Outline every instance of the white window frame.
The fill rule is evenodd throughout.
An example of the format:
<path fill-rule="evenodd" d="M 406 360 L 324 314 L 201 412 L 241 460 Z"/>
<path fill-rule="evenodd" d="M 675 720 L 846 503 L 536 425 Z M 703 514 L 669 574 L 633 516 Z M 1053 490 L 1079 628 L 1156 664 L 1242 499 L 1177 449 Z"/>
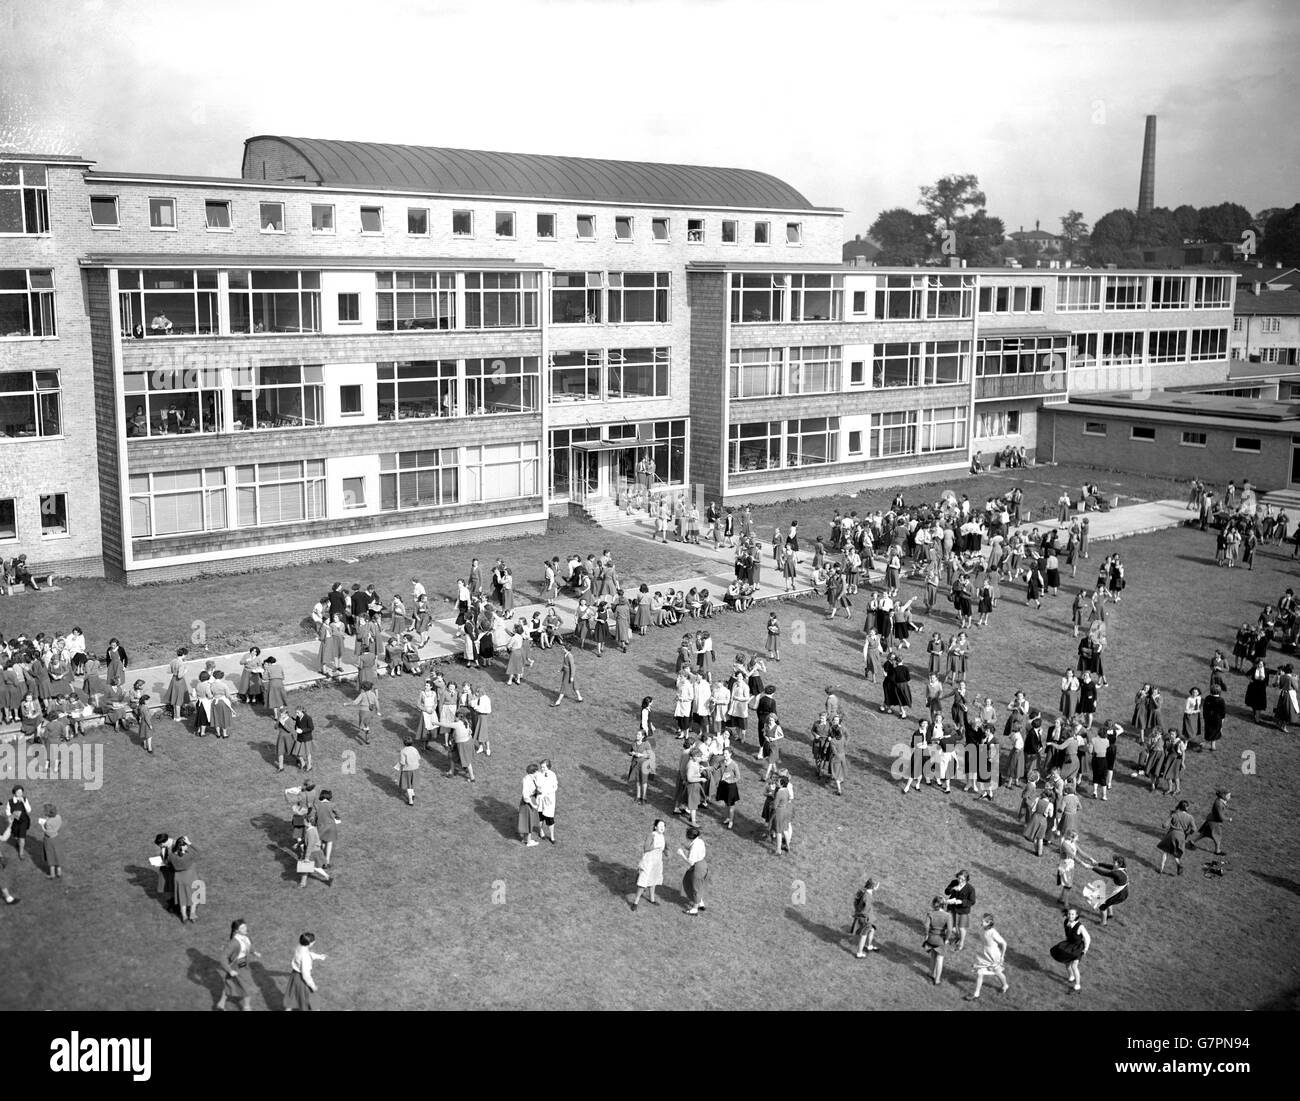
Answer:
<path fill-rule="evenodd" d="M 408 207 L 406 208 L 407 222 L 407 236 L 426 238 L 431 236 L 431 213 L 428 207 Z M 423 215 L 424 229 L 420 231 L 411 229 L 411 217 L 413 213 Z"/>
<path fill-rule="evenodd" d="M 337 292 L 337 320 L 340 325 L 360 325 L 362 321 L 360 301 L 361 297 L 360 292 L 350 291 L 352 292 Z M 355 304 L 354 317 L 344 317 L 344 300 L 350 300 Z"/>
<path fill-rule="evenodd" d="M 1258 455 L 1262 453 L 1262 438 L 1234 436 L 1233 451 L 1235 452 Z M 1244 447 L 1240 446 L 1243 441 L 1253 441 L 1256 446 L 1252 447 Z"/>
<path fill-rule="evenodd" d="M 207 232 L 230 233 L 234 232 L 233 217 L 233 204 L 231 200 L 211 199 L 204 199 L 204 206 L 205 228 Z M 211 221 L 211 211 L 224 208 L 227 224 L 214 226 Z"/>
<path fill-rule="evenodd" d="M 364 386 L 360 383 L 340 383 L 339 388 L 339 415 L 343 418 L 362 417 L 365 411 L 364 394 Z M 353 410 L 344 409 L 343 393 L 348 390 L 355 390 L 357 394 L 357 408 Z"/>
<path fill-rule="evenodd" d="M 0 543 L 9 543 L 18 541 L 20 530 L 18 512 L 18 497 L 0 497 L 0 505 L 7 501 L 10 505 L 13 516 L 13 528 L 12 535 L 0 530 Z"/>
<path fill-rule="evenodd" d="M 586 213 L 580 213 L 575 215 L 575 232 L 577 240 L 588 241 L 595 241 L 597 237 L 598 222 L 596 214 Z M 590 225 L 590 233 L 584 233 L 583 231 L 584 222 Z"/>
<path fill-rule="evenodd" d="M 787 247 L 803 247 L 802 225 L 802 221 L 786 222 L 786 243 Z M 792 231 L 794 239 L 791 239 Z"/>
<path fill-rule="evenodd" d="M 635 231 L 635 218 L 631 215 L 614 215 L 614 238 L 615 242 L 629 243 L 634 241 Z M 626 226 L 626 233 L 620 232 L 620 226 Z"/>
<path fill-rule="evenodd" d="M 863 439 L 863 431 L 860 429 L 852 429 L 847 431 L 846 453 L 849 458 L 862 458 L 864 448 Z M 857 438 L 857 447 L 853 446 L 855 437 Z"/>
<path fill-rule="evenodd" d="M 462 473 L 460 449 L 430 447 L 380 453 L 380 486 L 377 508 L 380 513 L 402 512 L 418 509 L 447 507 L 460 503 L 462 489 L 465 480 Z M 434 472 L 433 482 L 436 488 L 436 500 L 429 502 L 419 499 L 413 504 L 402 506 L 401 482 L 402 475 L 415 475 L 418 490 L 419 474 Z M 434 460 L 424 465 L 402 466 L 401 455 L 414 455 L 418 457 L 421 453 L 434 455 Z M 455 472 L 455 491 L 453 499 L 448 500 L 444 492 L 443 475 L 449 471 Z M 386 479 L 393 479 L 393 508 L 384 508 L 384 487 Z"/>
<path fill-rule="evenodd" d="M 383 205 L 361 204 L 359 210 L 360 234 L 364 236 L 383 236 L 385 231 L 385 213 Z M 367 212 L 374 212 L 378 217 L 378 229 L 366 229 L 365 224 L 365 219 Z"/>
<path fill-rule="evenodd" d="M 13 191 L 18 194 L 21 228 L 15 231 L 0 231 L 0 238 L 42 236 L 50 235 L 48 168 L 40 163 L 4 161 L 0 157 L 0 162 L 11 165 L 17 170 L 18 180 L 14 183 L 0 183 L 0 191 Z M 35 193 L 32 198 L 36 226 L 28 227 L 27 216 L 28 212 L 27 195 L 29 191 Z M 39 178 L 39 182 L 28 182 L 29 171 L 34 180 Z"/>
<path fill-rule="evenodd" d="M 120 217 L 120 200 L 118 195 L 92 194 L 88 197 L 88 207 L 90 215 L 92 229 L 103 231 L 117 231 L 121 230 Z M 95 202 L 111 201 L 113 205 L 114 221 L 111 223 L 95 221 Z"/>
<path fill-rule="evenodd" d="M 553 405 L 604 401 L 605 372 L 603 364 L 603 352 L 599 349 L 552 351 L 549 355 L 548 360 L 546 401 Z M 556 372 L 581 373 L 586 381 L 582 392 L 558 392 L 556 385 Z M 562 357 L 573 362 L 557 363 L 557 359 Z"/>
<path fill-rule="evenodd" d="M 340 489 L 344 512 L 368 508 L 366 493 L 367 477 L 363 475 L 347 475 L 340 479 Z M 359 494 L 353 492 L 348 488 L 350 483 L 359 483 L 360 490 Z"/>
<path fill-rule="evenodd" d="M 336 228 L 337 224 L 335 204 L 329 203 L 311 203 L 310 208 L 311 230 L 313 235 L 328 236 L 336 235 Z M 317 226 L 317 211 L 328 211 L 328 225 Z"/>
<path fill-rule="evenodd" d="M 517 235 L 517 216 L 514 210 L 496 210 L 494 214 L 494 238 L 501 240 L 515 240 Z M 502 233 L 501 228 L 501 220 L 504 216 L 509 219 L 509 233 Z"/>
<path fill-rule="evenodd" d="M 64 413 L 62 401 L 62 380 L 59 368 L 47 367 L 36 370 L 5 372 L 5 377 L 12 379 L 25 375 L 30 378 L 30 389 L 7 391 L 0 394 L 0 398 L 30 398 L 31 405 L 33 433 L 29 435 L 0 436 L 0 441 L 16 444 L 33 441 L 59 439 L 64 436 Z M 45 419 L 42 412 L 42 397 L 53 393 L 58 431 L 54 433 L 45 433 L 42 429 Z M 54 376 L 54 385 L 41 385 L 40 376 Z"/>
<path fill-rule="evenodd" d="M 706 219 L 702 218 L 687 218 L 687 244 L 704 244 L 706 241 Z"/>
<path fill-rule="evenodd" d="M 71 526 L 70 495 L 66 488 L 38 493 L 38 510 L 42 517 L 40 535 L 41 540 L 53 540 L 71 538 Z M 63 509 L 64 525 L 61 531 L 47 531 L 43 517 L 52 513 L 44 504 L 45 499 L 63 497 Z"/>
<path fill-rule="evenodd" d="M 150 540 L 188 537 L 213 532 L 230 530 L 230 502 L 227 492 L 229 480 L 225 466 L 211 466 L 133 475 L 129 481 L 144 478 L 144 490 L 128 487 L 128 503 L 127 526 L 131 540 Z M 159 498 L 168 498 L 196 494 L 201 497 L 202 525 L 199 529 L 158 533 L 156 503 Z M 157 476 L 188 473 L 196 469 L 200 473 L 199 485 L 179 490 L 157 490 L 154 483 Z M 148 512 L 149 534 L 137 535 L 134 528 L 134 506 L 137 501 L 144 501 Z M 218 497 L 222 499 L 225 522 L 220 524 L 213 522 L 212 500 Z M 221 481 L 214 480 L 219 476 Z"/>
<path fill-rule="evenodd" d="M 767 246 L 771 244 L 771 225 L 770 221 L 764 220 L 757 220 L 754 224 L 753 244 L 759 246 Z M 761 234 L 763 239 L 759 240 Z"/>
<path fill-rule="evenodd" d="M 1083 426 L 1083 434 L 1089 436 L 1100 438 L 1105 438 L 1107 435 L 1107 422 L 1101 421 L 1089 421 L 1085 420 Z M 1096 430 L 1100 427 L 1100 431 Z"/>
<path fill-rule="evenodd" d="M 607 350 L 604 374 L 605 400 L 609 402 L 658 400 L 671 397 L 671 347 L 612 348 Z M 642 368 L 652 366 L 656 392 L 651 394 L 626 394 L 626 372 L 627 367 Z M 613 384 L 617 372 L 623 384 L 617 387 Z M 659 393 L 658 383 L 661 376 L 665 385 Z M 633 353 L 643 358 L 628 359 Z M 648 353 L 647 359 L 642 353 Z"/>
<path fill-rule="evenodd" d="M 298 459 L 294 460 L 270 460 L 260 463 L 242 463 L 235 466 L 230 484 L 233 489 L 233 509 L 227 513 L 232 527 L 243 530 L 257 530 L 289 524 L 299 524 L 326 519 L 328 515 L 328 503 L 326 493 L 327 464 L 325 459 Z M 297 519 L 266 521 L 262 517 L 261 489 L 275 485 L 300 485 L 303 493 L 303 516 Z M 298 463 L 301 472 L 298 478 L 261 481 L 261 466 L 282 465 L 288 462 Z M 252 524 L 243 525 L 240 515 L 240 493 L 251 489 L 253 493 L 254 509 L 256 517 Z M 239 471 L 250 467 L 253 471 L 253 480 L 249 482 L 240 481 Z M 320 463 L 320 473 L 308 473 L 308 463 Z M 317 512 L 313 512 L 312 504 L 318 505 Z"/>
<path fill-rule="evenodd" d="M 719 240 L 722 245 L 738 245 L 739 241 L 739 221 L 735 219 L 722 219 L 720 226 L 720 236 Z M 729 229 L 730 229 L 731 239 L 727 239 Z"/>
<path fill-rule="evenodd" d="M 1191 430 L 1182 430 L 1180 434 L 1180 446 L 1189 447 L 1204 448 L 1208 446 L 1208 433 L 1204 432 L 1198 432 Z M 1193 436 L 1197 436 L 1201 437 L 1199 441 L 1188 438 Z"/>
<path fill-rule="evenodd" d="M 538 240 L 555 240 L 557 236 L 558 215 L 554 212 L 537 212 L 535 223 L 535 235 Z M 550 218 L 550 233 L 542 233 L 542 218 Z"/>
<path fill-rule="evenodd" d="M 149 228 L 151 232 L 177 232 L 177 205 L 175 197 L 159 196 L 148 196 Z M 159 204 L 159 210 L 170 207 L 171 225 L 154 224 L 154 214 L 155 204 Z"/>
<path fill-rule="evenodd" d="M 1152 443 L 1156 442 L 1156 432 L 1154 426 L 1134 424 L 1130 426 L 1130 440 L 1134 442 L 1147 442 Z M 1139 432 L 1149 432 L 1149 435 L 1140 435 Z"/>
<path fill-rule="evenodd" d="M 259 223 L 259 231 L 264 234 L 283 235 L 287 232 L 286 227 L 285 205 L 282 201 L 259 201 L 258 219 Z M 267 225 L 264 215 L 264 207 L 279 207 L 279 228 Z"/>
<path fill-rule="evenodd" d="M 538 440 L 527 440 L 510 443 L 473 445 L 461 448 L 462 503 L 486 503 L 492 501 L 524 499 L 541 493 L 540 446 Z M 497 467 L 508 467 L 518 463 L 518 483 L 520 492 L 512 496 L 485 496 L 484 471 Z M 518 450 L 514 459 L 499 454 L 512 447 Z M 499 453 L 489 457 L 489 451 Z"/>
<path fill-rule="evenodd" d="M 652 241 L 656 243 L 666 244 L 671 242 L 671 219 L 667 217 L 653 217 L 651 222 L 652 230 Z M 662 235 L 659 234 L 662 227 Z"/>
<path fill-rule="evenodd" d="M 26 287 L 20 290 L 0 290 L 0 295 L 23 296 L 26 300 L 28 316 L 33 332 L 11 336 L 0 333 L 0 343 L 23 341 L 58 339 L 59 320 L 57 309 L 57 295 L 54 269 L 38 268 L 5 268 L 4 271 L 23 271 Z M 36 331 L 37 309 L 39 305 L 42 318 L 46 313 L 47 305 L 50 322 L 48 333 Z M 48 276 L 49 286 L 34 286 L 33 273 L 38 273 Z"/>
<path fill-rule="evenodd" d="M 475 237 L 475 213 L 472 209 L 464 208 L 456 208 L 451 211 L 451 238 L 456 239 L 471 239 Z M 456 227 L 458 216 L 468 217 L 468 231 L 458 231 Z"/>

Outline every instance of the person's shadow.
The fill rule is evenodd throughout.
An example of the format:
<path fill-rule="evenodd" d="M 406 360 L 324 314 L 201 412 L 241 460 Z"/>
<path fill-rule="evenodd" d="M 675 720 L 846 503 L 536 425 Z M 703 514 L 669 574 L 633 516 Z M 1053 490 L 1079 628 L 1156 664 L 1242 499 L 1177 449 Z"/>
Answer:
<path fill-rule="evenodd" d="M 615 897 L 626 901 L 635 889 L 635 877 L 626 865 L 607 860 L 589 851 L 586 855 L 589 873 L 596 879 Z M 659 887 L 658 893 L 663 894 L 663 888 Z"/>
<path fill-rule="evenodd" d="M 813 920 L 805 915 L 800 907 L 789 905 L 785 909 L 786 917 L 823 942 L 839 948 L 843 949 L 848 936 L 846 931 Z"/>
<path fill-rule="evenodd" d="M 187 948 L 187 956 L 189 961 L 186 974 L 188 981 L 207 990 L 211 994 L 214 1004 L 224 990 L 221 965 L 218 960 L 194 948 Z"/>
<path fill-rule="evenodd" d="M 476 800 L 474 804 L 475 813 L 485 822 L 493 826 L 502 837 L 510 841 L 519 842 L 517 823 L 518 808 L 498 798 L 488 796 Z"/>
<path fill-rule="evenodd" d="M 275 742 L 273 738 L 269 740 L 262 739 L 256 740 L 250 740 L 246 743 L 250 749 L 254 749 L 268 765 L 275 766 L 277 759 Z"/>
<path fill-rule="evenodd" d="M 285 1010 L 285 998 L 276 978 L 289 978 L 290 972 L 272 972 L 259 961 L 255 959 L 250 961 L 249 972 L 254 983 L 259 991 L 268 1010 L 281 1011 Z"/>
<path fill-rule="evenodd" d="M 157 884 L 158 870 L 150 866 L 128 865 L 123 868 L 128 877 L 130 883 L 141 890 L 148 898 L 160 900 L 166 905 L 166 900 L 157 890 Z"/>

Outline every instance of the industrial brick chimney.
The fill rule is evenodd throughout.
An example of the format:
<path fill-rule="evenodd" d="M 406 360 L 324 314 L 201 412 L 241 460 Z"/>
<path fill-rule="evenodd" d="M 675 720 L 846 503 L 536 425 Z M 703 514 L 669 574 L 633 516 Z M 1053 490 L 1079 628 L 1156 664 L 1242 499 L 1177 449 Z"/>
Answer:
<path fill-rule="evenodd" d="M 1154 206 L 1156 134 L 1156 115 L 1146 116 L 1146 121 L 1137 209 L 1138 215 L 1150 214 Z"/>

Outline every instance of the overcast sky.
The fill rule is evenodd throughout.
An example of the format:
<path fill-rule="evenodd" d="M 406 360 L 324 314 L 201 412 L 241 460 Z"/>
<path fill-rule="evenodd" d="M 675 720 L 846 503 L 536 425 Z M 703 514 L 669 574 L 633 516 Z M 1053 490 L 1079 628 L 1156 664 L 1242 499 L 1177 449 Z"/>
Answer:
<path fill-rule="evenodd" d="M 757 168 L 785 179 L 818 205 L 845 207 L 847 236 L 864 231 L 882 208 L 916 205 L 919 185 L 949 173 L 975 173 L 1009 231 L 1041 221 L 1054 231 L 1067 208 L 1081 209 L 1089 223 L 1111 208 L 1135 206 L 1145 115 L 1159 115 L 1156 197 L 1159 206 L 1237 200 L 1252 210 L 1300 202 L 1300 5 L 1293 0 L 872 0 L 457 0 L 219 0 L 0 0 L 0 144 L 31 150 L 81 153 L 107 168 L 237 176 L 245 137 L 265 133 Z"/>

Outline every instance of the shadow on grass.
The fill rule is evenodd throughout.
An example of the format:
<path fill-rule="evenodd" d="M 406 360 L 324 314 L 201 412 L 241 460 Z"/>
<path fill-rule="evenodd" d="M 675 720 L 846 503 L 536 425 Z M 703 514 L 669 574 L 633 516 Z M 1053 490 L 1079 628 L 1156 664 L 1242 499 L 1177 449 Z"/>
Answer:
<path fill-rule="evenodd" d="M 265 763 L 274 767 L 277 759 L 276 755 L 274 737 L 267 739 L 249 740 L 246 744 L 260 756 Z"/>
<path fill-rule="evenodd" d="M 479 818 L 493 827 L 501 837 L 513 842 L 519 843 L 517 827 L 518 819 L 518 805 L 512 805 L 498 798 L 487 796 L 475 800 L 474 809 Z"/>
<path fill-rule="evenodd" d="M 615 897 L 626 902 L 635 891 L 636 885 L 636 877 L 635 870 L 627 865 L 606 860 L 591 851 L 585 854 L 589 874 L 606 888 Z M 662 898 L 666 892 L 663 885 L 657 888 L 657 896 Z"/>
<path fill-rule="evenodd" d="M 1119 824 L 1130 828 L 1139 833 L 1158 839 L 1162 839 L 1167 831 L 1144 824 L 1128 820 L 1121 820 Z"/>
<path fill-rule="evenodd" d="M 214 1004 L 223 991 L 224 985 L 220 961 L 194 948 L 187 948 L 187 954 L 189 961 L 186 976 L 190 982 L 205 989 L 211 994 Z"/>
<path fill-rule="evenodd" d="M 281 977 L 288 979 L 290 972 L 272 972 L 259 961 L 252 960 L 249 967 L 251 977 L 262 997 L 267 1009 L 274 1011 L 283 1011 L 285 1007 L 284 993 L 275 979 Z"/>
<path fill-rule="evenodd" d="M 852 947 L 846 948 L 849 938 L 846 931 L 814 920 L 804 915 L 798 907 L 792 906 L 787 906 L 785 912 L 786 917 L 823 942 L 843 950 L 853 951 Z"/>
<path fill-rule="evenodd" d="M 626 795 L 630 786 L 622 780 L 627 771 L 621 765 L 618 776 L 612 776 L 606 772 L 584 764 L 579 768 L 582 772 L 608 790 Z"/>
<path fill-rule="evenodd" d="M 972 862 L 972 867 L 996 882 L 1031 899 L 1044 903 L 1055 909 L 1059 908 L 1058 897 L 1050 891 L 986 865 Z M 1045 872 L 1048 865 L 1043 865 Z"/>
<path fill-rule="evenodd" d="M 1291 892 L 1300 896 L 1300 882 L 1290 878 L 1253 870 L 1251 875 L 1271 885 Z"/>
<path fill-rule="evenodd" d="M 131 885 L 137 887 L 149 898 L 158 901 L 165 907 L 171 900 L 157 890 L 158 870 L 150 866 L 128 865 L 123 868 Z"/>
<path fill-rule="evenodd" d="M 397 793 L 397 774 L 394 769 L 387 772 L 381 772 L 366 766 L 362 771 L 371 784 L 376 790 L 387 793 Z M 418 773 L 417 775 L 417 792 L 418 790 Z M 425 771 L 424 767 L 420 771 Z"/>
<path fill-rule="evenodd" d="M 995 843 L 1003 847 L 1030 852 L 1024 839 L 1021 825 L 1013 818 L 1005 818 L 983 810 L 964 801 L 957 801 L 952 805 L 967 819 L 969 823 Z M 958 795 L 955 790 L 949 798 Z"/>

